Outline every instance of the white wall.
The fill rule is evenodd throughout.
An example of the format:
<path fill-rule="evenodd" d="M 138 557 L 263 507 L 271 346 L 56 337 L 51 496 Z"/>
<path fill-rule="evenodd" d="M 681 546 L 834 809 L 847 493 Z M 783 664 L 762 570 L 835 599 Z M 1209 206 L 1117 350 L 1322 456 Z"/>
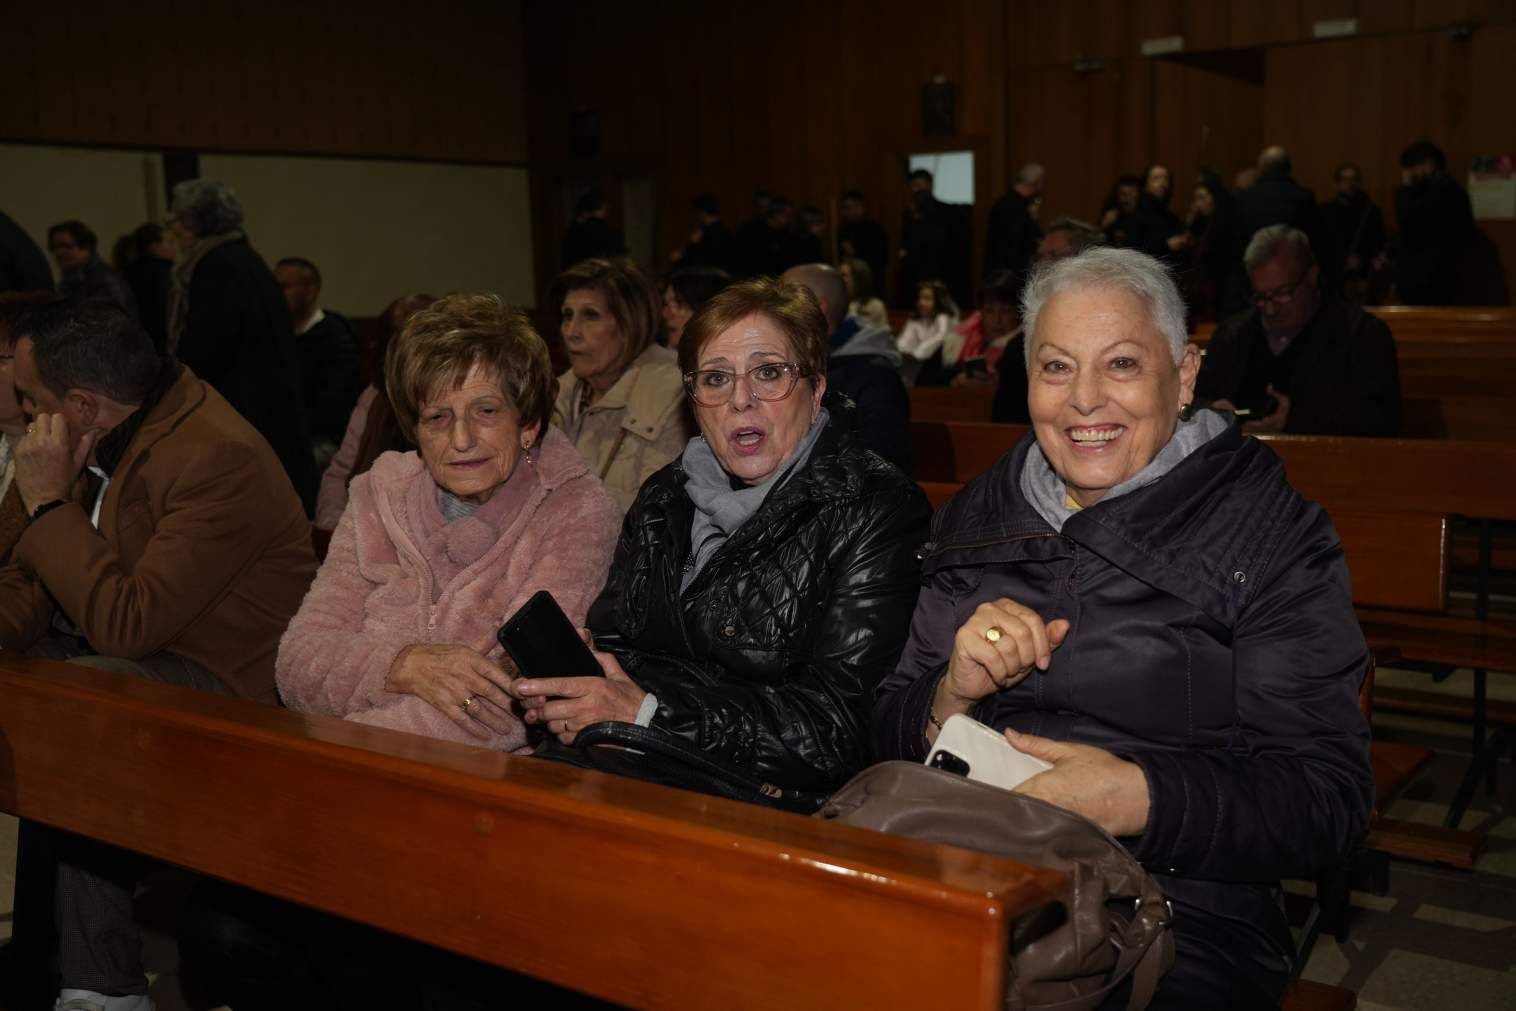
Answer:
<path fill-rule="evenodd" d="M 148 220 L 162 220 L 161 157 L 155 152 L 0 144 L 0 208 L 29 232 L 43 251 L 47 252 L 46 231 L 53 225 L 69 219 L 80 219 L 97 234 L 100 255 L 109 261 L 114 240 Z"/>
<path fill-rule="evenodd" d="M 243 205 L 252 242 L 271 265 L 282 257 L 301 256 L 316 262 L 324 277 L 322 305 L 355 316 L 375 316 L 393 299 L 410 292 L 490 291 L 515 304 L 529 304 L 534 298 L 527 174 L 525 168 L 322 158 L 210 155 L 201 157 L 201 177 L 231 183 Z"/>

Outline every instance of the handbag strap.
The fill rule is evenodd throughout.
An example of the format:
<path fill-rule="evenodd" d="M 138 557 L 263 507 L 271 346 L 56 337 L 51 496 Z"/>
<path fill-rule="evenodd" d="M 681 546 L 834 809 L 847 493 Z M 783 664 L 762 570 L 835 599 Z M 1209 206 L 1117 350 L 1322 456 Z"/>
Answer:
<path fill-rule="evenodd" d="M 765 784 L 745 772 L 720 761 L 705 751 L 695 747 L 683 738 L 660 729 L 622 722 L 607 721 L 584 727 L 576 736 L 573 746 L 581 750 L 600 745 L 619 746 L 663 758 L 752 791 L 761 792 Z"/>
<path fill-rule="evenodd" d="M 1172 930 L 1165 926 L 1146 946 L 1123 948 L 1105 986 L 1076 998 L 1049 1004 L 1036 1005 L 1040 1011 L 1094 1011 L 1130 974 L 1133 983 L 1126 1011 L 1142 1011 L 1151 1003 L 1166 967 L 1172 963 L 1173 941 Z"/>

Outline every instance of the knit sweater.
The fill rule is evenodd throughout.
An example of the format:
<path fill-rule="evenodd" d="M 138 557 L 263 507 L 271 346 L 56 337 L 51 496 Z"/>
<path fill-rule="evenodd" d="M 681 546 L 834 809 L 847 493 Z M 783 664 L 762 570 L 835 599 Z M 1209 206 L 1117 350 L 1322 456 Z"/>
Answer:
<path fill-rule="evenodd" d="M 414 644 L 464 644 L 498 662 L 502 653 L 494 637 L 499 626 L 537 590 L 549 589 L 574 624 L 582 625 L 588 607 L 604 583 L 620 522 L 620 509 L 562 433 L 551 427 L 529 463 L 522 458 L 509 480 L 476 513 L 448 523 L 442 516 L 435 483 L 416 453 L 386 453 L 351 483 L 349 504 L 335 530 L 325 563 L 281 642 L 275 670 L 282 699 L 292 709 L 339 716 L 358 722 L 504 750 L 517 750 L 525 744 L 525 728 L 515 721 L 507 732 L 482 743 L 420 697 L 386 690 L 386 678 L 398 653 Z"/>

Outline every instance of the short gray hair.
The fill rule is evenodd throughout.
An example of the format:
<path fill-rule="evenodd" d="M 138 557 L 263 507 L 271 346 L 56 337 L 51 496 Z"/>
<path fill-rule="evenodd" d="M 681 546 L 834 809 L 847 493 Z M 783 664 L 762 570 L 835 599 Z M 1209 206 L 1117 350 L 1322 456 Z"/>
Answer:
<path fill-rule="evenodd" d="M 1105 245 L 1105 234 L 1091 224 L 1070 216 L 1060 216 L 1050 223 L 1045 233 L 1047 235 L 1061 232 L 1068 233 L 1071 237 L 1073 245 L 1073 255 L 1077 255 L 1089 249 Z"/>
<path fill-rule="evenodd" d="M 1307 270 L 1317 262 L 1305 233 L 1287 224 L 1277 224 L 1260 229 L 1254 233 L 1245 250 L 1243 259 L 1246 270 L 1250 273 L 1281 254 L 1293 255 L 1302 270 Z"/>
<path fill-rule="evenodd" d="M 1026 335 L 1025 354 L 1029 369 L 1040 314 L 1046 302 L 1054 296 L 1072 290 L 1124 291 L 1144 302 L 1153 325 L 1169 344 L 1175 365 L 1182 361 L 1188 342 L 1185 304 L 1168 269 L 1154 257 L 1131 249 L 1098 247 L 1075 256 L 1053 261 L 1037 268 L 1023 292 L 1021 316 Z"/>
<path fill-rule="evenodd" d="M 1030 185 L 1034 184 L 1043 178 L 1046 172 L 1043 165 L 1033 162 L 1022 166 L 1018 173 L 1017 182 L 1023 184 Z"/>
<path fill-rule="evenodd" d="M 221 235 L 240 229 L 244 221 L 243 209 L 233 189 L 227 184 L 218 181 L 195 179 L 178 183 L 173 190 L 172 213 L 180 219 L 188 230 L 197 237 Z"/>

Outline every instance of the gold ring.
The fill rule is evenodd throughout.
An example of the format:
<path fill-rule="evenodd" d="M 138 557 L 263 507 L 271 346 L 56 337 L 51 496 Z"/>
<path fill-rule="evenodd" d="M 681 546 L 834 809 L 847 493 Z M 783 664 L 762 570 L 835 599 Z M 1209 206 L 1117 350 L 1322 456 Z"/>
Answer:
<path fill-rule="evenodd" d="M 472 696 L 469 696 L 462 701 L 461 706 L 465 712 L 468 712 L 475 703 L 476 699 Z"/>
<path fill-rule="evenodd" d="M 990 626 L 984 633 L 984 638 L 991 643 L 997 643 L 1002 637 L 1004 633 L 998 626 Z"/>

